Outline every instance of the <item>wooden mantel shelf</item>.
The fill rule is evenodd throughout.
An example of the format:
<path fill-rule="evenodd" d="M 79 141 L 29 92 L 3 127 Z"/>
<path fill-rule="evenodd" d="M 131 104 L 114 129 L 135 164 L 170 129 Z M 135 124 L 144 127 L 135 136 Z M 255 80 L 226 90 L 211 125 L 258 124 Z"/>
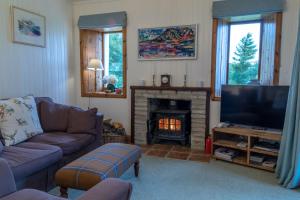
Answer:
<path fill-rule="evenodd" d="M 180 91 L 201 91 L 210 92 L 211 88 L 207 87 L 167 87 L 151 86 L 130 86 L 130 89 L 133 90 L 163 90 Z"/>

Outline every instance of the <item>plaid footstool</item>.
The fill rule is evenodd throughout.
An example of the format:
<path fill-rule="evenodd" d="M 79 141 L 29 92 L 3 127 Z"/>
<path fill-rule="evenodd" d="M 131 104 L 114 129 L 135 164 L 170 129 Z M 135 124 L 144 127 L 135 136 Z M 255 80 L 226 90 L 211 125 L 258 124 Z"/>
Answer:
<path fill-rule="evenodd" d="M 87 190 L 91 188 L 100 182 L 107 178 L 118 178 L 133 165 L 135 170 L 135 176 L 137 177 L 139 173 L 139 160 L 141 157 L 141 148 L 135 145 L 124 144 L 114 143 L 104 145 L 74 161 L 69 164 L 58 170 L 55 176 L 55 180 L 56 184 L 60 187 L 61 196 L 65 197 L 69 196 L 67 192 L 68 188 L 72 188 L 82 190 Z"/>

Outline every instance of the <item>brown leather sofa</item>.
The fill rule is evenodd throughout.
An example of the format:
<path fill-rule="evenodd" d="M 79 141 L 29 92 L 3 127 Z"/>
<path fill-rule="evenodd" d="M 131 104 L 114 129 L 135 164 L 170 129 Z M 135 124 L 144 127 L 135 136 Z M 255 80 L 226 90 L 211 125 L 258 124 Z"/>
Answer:
<path fill-rule="evenodd" d="M 102 114 L 97 113 L 95 122 L 91 130 L 82 130 L 79 132 L 73 133 L 69 133 L 64 124 L 70 122 L 67 120 L 73 120 L 75 125 L 80 125 L 80 121 L 85 121 L 84 118 L 80 120 L 75 117 L 66 120 L 71 109 L 79 109 L 73 107 L 56 104 L 53 103 L 52 99 L 43 97 L 44 98 L 36 98 L 36 102 L 41 123 L 42 126 L 45 133 L 41 134 L 29 139 L 29 140 L 13 146 L 5 147 L 0 141 L 0 157 L 6 160 L 12 170 L 17 187 L 17 189 L 30 188 L 34 188 L 40 190 L 47 191 L 54 187 L 54 176 L 56 171 L 61 167 L 77 158 L 98 147 L 102 144 L 101 138 L 102 132 L 103 118 Z M 52 123 L 52 127 L 58 126 L 57 130 L 53 129 L 48 125 Z M 43 106 L 49 108 L 45 112 Z M 57 109 L 53 107 L 60 107 Z"/>

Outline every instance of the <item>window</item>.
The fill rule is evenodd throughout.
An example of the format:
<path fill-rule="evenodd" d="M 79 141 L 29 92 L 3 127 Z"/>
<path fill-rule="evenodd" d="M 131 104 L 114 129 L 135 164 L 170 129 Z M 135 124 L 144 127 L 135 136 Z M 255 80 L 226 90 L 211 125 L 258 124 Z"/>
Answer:
<path fill-rule="evenodd" d="M 279 80 L 280 51 L 282 19 L 282 13 L 272 13 L 274 14 L 256 15 L 252 15 L 239 17 L 221 18 L 215 18 L 213 21 L 213 33 L 212 56 L 212 79 L 211 77 L 212 97 L 213 100 L 219 100 L 221 96 L 221 86 L 226 84 L 233 85 L 245 85 L 249 84 L 272 85 L 277 85 Z"/>
<path fill-rule="evenodd" d="M 115 76 L 117 81 L 115 85 L 117 89 L 118 88 L 123 88 L 124 84 L 123 83 L 123 72 L 124 74 L 123 65 L 123 36 L 122 32 L 113 32 L 111 33 L 104 33 L 104 49 L 103 53 L 104 61 L 104 73 L 105 77 L 114 76 Z"/>
<path fill-rule="evenodd" d="M 230 24 L 229 54 L 228 73 L 227 80 L 227 84 L 233 85 L 237 85 L 248 84 L 252 82 L 258 82 L 259 80 L 260 51 L 261 29 L 261 22 L 248 22 L 244 23 L 234 23 Z"/>
<path fill-rule="evenodd" d="M 114 29 L 104 30 L 80 30 L 81 57 L 82 95 L 84 97 L 93 97 L 116 98 L 126 98 L 126 28 L 115 28 Z M 92 70 L 89 66 L 92 59 L 97 60 L 101 63 L 99 68 Z"/>

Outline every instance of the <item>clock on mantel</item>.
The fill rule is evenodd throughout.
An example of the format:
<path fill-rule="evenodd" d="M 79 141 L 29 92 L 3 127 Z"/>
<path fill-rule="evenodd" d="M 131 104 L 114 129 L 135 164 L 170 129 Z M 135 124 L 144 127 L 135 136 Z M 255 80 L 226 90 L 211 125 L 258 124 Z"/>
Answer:
<path fill-rule="evenodd" d="M 171 75 L 167 74 L 163 74 L 162 76 L 161 74 L 161 87 L 170 87 L 171 85 Z"/>

